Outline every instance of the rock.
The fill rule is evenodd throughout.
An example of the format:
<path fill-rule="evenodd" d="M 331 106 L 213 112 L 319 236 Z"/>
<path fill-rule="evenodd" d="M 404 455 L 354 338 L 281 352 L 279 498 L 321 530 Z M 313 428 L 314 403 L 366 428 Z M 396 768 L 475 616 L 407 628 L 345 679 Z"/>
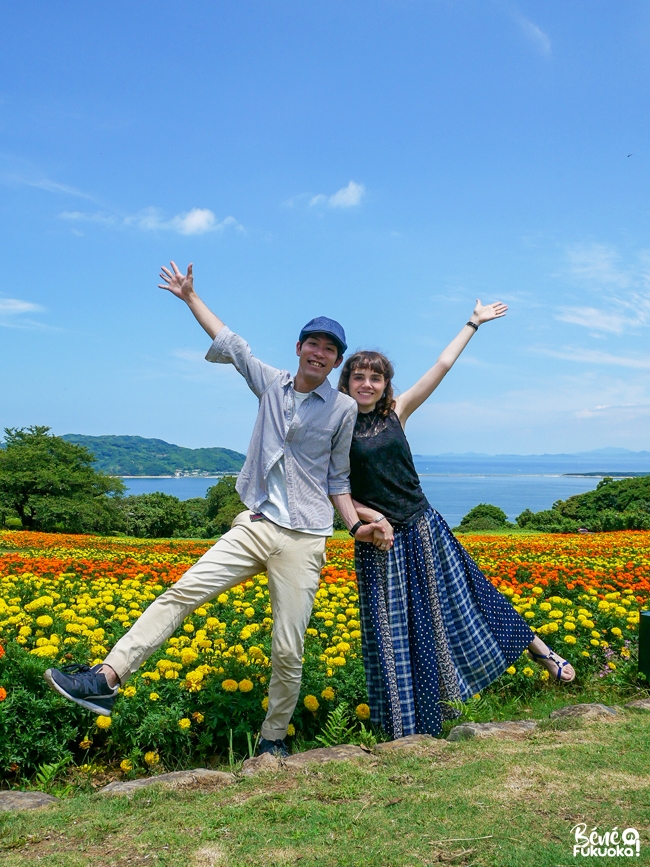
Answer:
<path fill-rule="evenodd" d="M 235 779 L 231 773 L 200 768 L 189 771 L 178 771 L 127 781 L 118 781 L 111 783 L 99 790 L 100 794 L 111 795 L 128 795 L 139 789 L 160 785 L 166 788 L 175 788 L 200 782 L 208 783 L 212 785 L 227 785 L 233 783 Z"/>
<path fill-rule="evenodd" d="M 278 771 L 281 767 L 281 760 L 276 756 L 266 753 L 262 753 L 261 755 L 250 758 L 244 761 L 242 771 L 242 775 L 248 777 L 253 776 L 263 771 Z"/>
<path fill-rule="evenodd" d="M 617 708 L 608 706 L 598 703 L 586 703 L 582 704 L 569 705 L 554 711 L 550 715 L 551 719 L 565 718 L 567 717 L 580 718 L 586 720 L 593 720 L 601 718 L 610 718 L 619 714 L 620 712 Z"/>
<path fill-rule="evenodd" d="M 509 721 L 490 723 L 467 723 L 458 725 L 453 728 L 447 738 L 448 741 L 453 742 L 473 738 L 500 737 L 514 737 L 527 734 L 537 726 L 536 720 L 521 720 L 519 721 Z"/>
<path fill-rule="evenodd" d="M 58 798 L 39 791 L 0 791 L 0 811 L 16 811 L 36 809 L 48 806 L 59 802 Z"/>
<path fill-rule="evenodd" d="M 646 710 L 650 710 L 650 699 L 639 699 L 628 702 L 624 707 Z"/>
<path fill-rule="evenodd" d="M 370 754 L 357 745 L 346 744 L 331 747 L 319 748 L 295 754 L 283 760 L 283 765 L 288 768 L 293 769 L 301 768 L 309 764 L 322 764 L 334 761 L 339 761 L 362 758 L 365 758 Z"/>
<path fill-rule="evenodd" d="M 429 745 L 435 740 L 430 734 L 414 734 L 390 741 L 376 744 L 374 748 L 374 752 L 388 752 L 399 751 L 416 747 Z"/>

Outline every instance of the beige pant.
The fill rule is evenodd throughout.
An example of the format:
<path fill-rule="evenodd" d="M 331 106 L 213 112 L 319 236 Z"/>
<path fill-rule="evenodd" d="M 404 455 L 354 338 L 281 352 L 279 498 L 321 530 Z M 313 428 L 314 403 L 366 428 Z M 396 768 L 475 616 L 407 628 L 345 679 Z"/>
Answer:
<path fill-rule="evenodd" d="M 104 662 L 113 668 L 123 684 L 163 643 L 195 609 L 224 591 L 265 570 L 268 574 L 270 598 L 273 610 L 272 667 L 267 715 L 261 730 L 262 737 L 270 740 L 283 739 L 299 696 L 301 681 L 304 638 L 325 557 L 326 537 L 285 529 L 266 520 L 250 521 L 251 511 L 246 511 L 237 516 L 231 529 L 183 575 L 181 579 L 156 599 L 117 643 Z"/>

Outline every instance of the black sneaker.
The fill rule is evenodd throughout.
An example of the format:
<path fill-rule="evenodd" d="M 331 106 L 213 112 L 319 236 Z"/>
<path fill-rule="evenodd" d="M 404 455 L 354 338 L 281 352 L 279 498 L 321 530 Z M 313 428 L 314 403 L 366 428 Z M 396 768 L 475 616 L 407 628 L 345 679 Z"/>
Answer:
<path fill-rule="evenodd" d="M 290 755 L 289 751 L 284 741 L 279 739 L 274 741 L 268 740 L 264 738 L 260 738 L 258 745 L 258 755 L 262 755 L 264 753 L 268 753 L 279 758 L 285 758 Z"/>
<path fill-rule="evenodd" d="M 60 670 L 54 669 L 47 669 L 44 673 L 45 680 L 53 689 L 66 698 L 99 715 L 110 716 L 114 704 L 118 694 L 118 686 L 113 689 L 108 685 L 105 674 L 99 672 L 101 665 L 90 666 L 78 664 L 73 664 L 64 667 Z"/>

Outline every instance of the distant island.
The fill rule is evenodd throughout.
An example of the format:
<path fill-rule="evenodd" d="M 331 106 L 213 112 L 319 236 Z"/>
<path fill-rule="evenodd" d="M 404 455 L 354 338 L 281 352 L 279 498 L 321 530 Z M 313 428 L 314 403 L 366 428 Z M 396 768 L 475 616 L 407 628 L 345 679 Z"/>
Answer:
<path fill-rule="evenodd" d="M 114 476 L 204 476 L 240 472 L 246 456 L 233 450 L 218 447 L 191 449 L 168 443 L 163 440 L 136 436 L 90 436 L 67 434 L 62 438 L 85 447 L 96 457 L 95 469 Z"/>

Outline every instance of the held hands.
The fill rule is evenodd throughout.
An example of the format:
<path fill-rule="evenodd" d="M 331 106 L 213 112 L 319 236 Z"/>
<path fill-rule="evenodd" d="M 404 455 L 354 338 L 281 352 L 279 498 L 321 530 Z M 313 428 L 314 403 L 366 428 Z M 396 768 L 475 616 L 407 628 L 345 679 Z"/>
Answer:
<path fill-rule="evenodd" d="M 357 541 L 363 542 L 375 545 L 379 550 L 388 551 L 393 544 L 393 528 L 385 518 L 379 523 L 371 523 L 365 524 L 359 528 L 354 537 Z"/>
<path fill-rule="evenodd" d="M 192 264 L 188 265 L 187 275 L 183 275 L 174 261 L 169 262 L 173 270 L 170 270 L 162 265 L 160 276 L 164 283 L 158 284 L 158 288 L 167 290 L 182 300 L 187 301 L 194 291 L 193 286 L 193 281 Z"/>
<path fill-rule="evenodd" d="M 487 305 L 482 305 L 478 298 L 471 318 L 477 325 L 505 316 L 508 309 L 507 305 L 501 302 L 497 302 Z"/>

